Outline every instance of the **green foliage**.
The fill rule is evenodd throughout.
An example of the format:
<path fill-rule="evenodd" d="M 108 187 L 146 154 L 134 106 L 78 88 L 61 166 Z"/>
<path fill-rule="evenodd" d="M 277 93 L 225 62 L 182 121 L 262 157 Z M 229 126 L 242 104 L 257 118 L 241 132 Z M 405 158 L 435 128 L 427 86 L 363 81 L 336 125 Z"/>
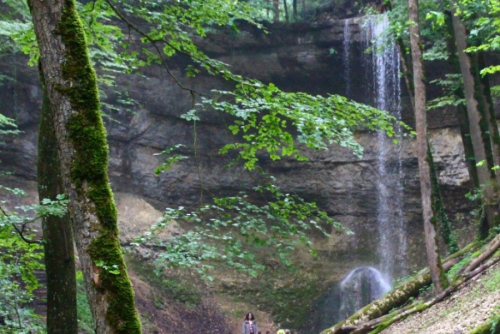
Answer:
<path fill-rule="evenodd" d="M 225 145 L 220 151 L 223 155 L 231 150 L 237 150 L 241 159 L 245 161 L 245 167 L 250 170 L 254 169 L 257 161 L 257 153 L 265 149 L 272 160 L 277 160 L 284 156 L 293 156 L 297 159 L 302 161 L 307 159 L 295 145 L 293 136 L 291 132 L 292 127 L 298 131 L 297 140 L 310 148 L 317 150 L 328 149 L 328 145 L 335 143 L 352 149 L 357 156 L 362 156 L 363 148 L 354 140 L 354 129 L 359 127 L 386 132 L 390 136 L 394 135 L 393 125 L 396 120 L 386 112 L 352 101 L 338 95 L 320 96 L 314 96 L 303 93 L 288 93 L 282 91 L 272 84 L 265 85 L 256 80 L 248 80 L 239 83 L 233 91 L 214 91 L 221 96 L 234 98 L 234 102 L 228 102 L 224 99 L 213 99 L 203 98 L 201 106 L 207 109 L 211 108 L 237 117 L 233 125 L 228 127 L 234 135 L 241 134 L 244 141 Z"/>
<path fill-rule="evenodd" d="M 102 260 L 98 260 L 94 262 L 96 266 L 102 268 L 107 272 L 113 275 L 118 275 L 120 274 L 120 270 L 118 265 L 116 264 L 107 264 L 103 261 Z"/>
<path fill-rule="evenodd" d="M 255 261 L 255 254 L 250 250 L 250 246 L 260 248 L 272 247 L 274 256 L 287 265 L 291 263 L 287 256 L 299 242 L 309 247 L 313 245 L 306 232 L 316 230 L 325 236 L 329 236 L 324 227 L 329 225 L 339 230 L 350 233 L 337 222 L 330 218 L 326 212 L 319 210 L 315 203 L 306 202 L 300 197 L 281 192 L 278 187 L 272 184 L 255 187 L 253 197 L 242 191 L 238 196 L 219 198 L 214 198 L 214 204 L 207 204 L 195 211 L 188 212 L 184 207 L 168 208 L 165 212 L 163 219 L 153 226 L 150 232 L 136 240 L 136 244 L 153 241 L 156 233 L 167 226 L 173 220 L 193 223 L 193 229 L 180 236 L 174 237 L 161 243 L 167 250 L 157 258 L 157 264 L 160 268 L 167 266 L 191 267 L 198 271 L 204 278 L 210 279 L 209 270 L 213 268 L 206 261 L 219 261 L 254 276 L 265 267 Z M 260 197 L 264 200 L 264 204 L 255 203 L 252 199 Z"/>
<path fill-rule="evenodd" d="M 434 80 L 429 83 L 436 84 L 442 88 L 444 95 L 428 102 L 428 110 L 440 108 L 450 105 L 452 106 L 465 105 L 465 99 L 455 95 L 455 92 L 461 90 L 463 86 L 463 82 L 461 74 L 446 74 L 444 79 L 440 79 Z"/>
<path fill-rule="evenodd" d="M 26 307 L 28 303 L 32 301 L 34 297 L 33 292 L 38 286 L 38 282 L 34 274 L 36 270 L 42 270 L 43 268 L 41 261 L 43 257 L 43 251 L 41 245 L 29 245 L 19 237 L 12 227 L 6 226 L 0 226 L 0 318 L 2 318 L 5 324 L 3 333 L 28 333 L 32 331 L 39 333 L 43 331 L 43 323 L 40 317 L 34 314 L 32 309 Z"/>
<path fill-rule="evenodd" d="M 10 212 L 3 208 L 6 201 L 2 201 L 0 210 L 0 316 L 5 324 L 5 333 L 29 333 L 33 332 L 42 333 L 44 329 L 42 319 L 26 306 L 34 299 L 33 291 L 39 286 L 34 272 L 44 268 L 42 263 L 43 253 L 42 245 L 34 239 L 36 230 L 30 230 L 29 224 L 49 215 L 61 216 L 65 214 L 67 201 L 61 194 L 56 201 L 44 199 L 41 204 L 28 205 L 15 207 L 15 211 Z M 24 195 L 23 191 L 0 186 L 3 191 L 9 191 L 20 196 Z"/>
<path fill-rule="evenodd" d="M 165 161 L 165 162 L 159 165 L 159 166 L 155 168 L 155 175 L 160 175 L 160 174 L 169 170 L 173 164 L 181 160 L 188 159 L 188 157 L 183 155 L 177 154 L 172 154 L 171 155 L 172 151 L 180 149 L 180 148 L 186 146 L 181 144 L 177 144 L 159 153 L 153 154 L 156 156 L 166 156 Z"/>
<path fill-rule="evenodd" d="M 492 51 L 500 50 L 500 0 L 477 1 L 469 0 L 460 0 L 458 3 L 460 7 L 459 12 L 468 25 L 470 31 L 471 47 L 468 48 L 467 52 Z M 500 65 L 494 64 L 480 71 L 482 75 L 491 74 L 500 71 Z"/>
<path fill-rule="evenodd" d="M 469 263 L 471 259 L 471 256 L 469 255 L 465 257 L 460 261 L 453 266 L 447 273 L 447 275 L 450 281 L 453 281 L 456 277 L 456 275 L 458 271 Z"/>
<path fill-rule="evenodd" d="M 77 312 L 78 321 L 78 325 L 79 331 L 83 332 L 83 334 L 94 334 L 94 323 L 89 305 L 85 288 L 83 274 L 80 270 L 76 272 L 77 290 L 77 306 L 78 314 Z"/>

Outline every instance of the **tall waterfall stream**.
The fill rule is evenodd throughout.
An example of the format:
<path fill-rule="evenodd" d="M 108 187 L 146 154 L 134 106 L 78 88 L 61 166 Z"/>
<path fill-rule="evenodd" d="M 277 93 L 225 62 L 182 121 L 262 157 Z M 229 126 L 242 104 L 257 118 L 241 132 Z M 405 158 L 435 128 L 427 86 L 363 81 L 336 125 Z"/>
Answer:
<path fill-rule="evenodd" d="M 397 276 L 402 276 L 406 274 L 397 263 L 404 263 L 407 245 L 403 212 L 403 174 L 401 148 L 401 142 L 395 143 L 394 138 L 388 138 L 385 133 L 376 133 L 377 148 L 376 168 L 377 210 L 376 214 L 377 226 L 377 262 L 353 269 L 343 280 L 330 290 L 323 306 L 327 311 L 320 322 L 323 326 L 337 323 L 372 301 L 380 297 L 390 290 L 392 280 Z M 351 76 L 350 53 L 353 36 L 350 29 L 354 19 L 362 28 L 359 42 L 366 51 L 363 60 L 367 78 L 373 78 L 373 82 L 369 82 L 373 96 L 372 105 L 380 109 L 389 111 L 397 120 L 401 120 L 401 87 L 399 55 L 394 41 L 387 31 L 389 22 L 387 16 L 379 15 L 353 19 L 346 19 L 344 27 L 343 59 L 344 63 L 345 91 L 347 97 L 351 97 Z M 396 128 L 396 133 L 400 133 L 400 128 Z"/>

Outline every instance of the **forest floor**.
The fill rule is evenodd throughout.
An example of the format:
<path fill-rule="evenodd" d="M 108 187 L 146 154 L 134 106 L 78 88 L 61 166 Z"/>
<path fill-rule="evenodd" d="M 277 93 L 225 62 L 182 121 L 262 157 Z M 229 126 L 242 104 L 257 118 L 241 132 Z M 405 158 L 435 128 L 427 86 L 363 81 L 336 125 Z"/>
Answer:
<path fill-rule="evenodd" d="M 430 308 L 423 311 L 394 324 L 387 328 L 381 333 L 388 334 L 464 334 L 469 333 L 480 325 L 486 322 L 494 315 L 500 313 L 500 264 L 497 264 L 463 285 L 454 293 L 446 299 Z"/>

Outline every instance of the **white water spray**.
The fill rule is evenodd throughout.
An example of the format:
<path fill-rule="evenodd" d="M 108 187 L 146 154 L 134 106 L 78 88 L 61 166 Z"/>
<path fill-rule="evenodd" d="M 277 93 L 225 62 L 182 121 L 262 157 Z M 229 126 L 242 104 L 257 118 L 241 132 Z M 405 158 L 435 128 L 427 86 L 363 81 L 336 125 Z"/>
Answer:
<path fill-rule="evenodd" d="M 380 132 L 377 136 L 378 155 L 377 202 L 377 221 L 379 240 L 377 249 L 379 258 L 379 269 L 391 280 L 395 274 L 404 275 L 403 268 L 395 265 L 403 262 L 406 251 L 407 245 L 403 208 L 403 188 L 402 184 L 403 178 L 401 148 L 401 143 L 395 144 L 393 139 Z M 374 106 L 382 110 L 386 110 L 399 121 L 401 117 L 401 88 L 399 75 L 400 71 L 400 65 L 399 56 L 393 38 L 388 34 L 389 22 L 386 15 L 369 17 L 365 31 L 365 40 L 371 44 L 374 99 Z M 395 132 L 399 134 L 401 129 L 397 127 Z"/>

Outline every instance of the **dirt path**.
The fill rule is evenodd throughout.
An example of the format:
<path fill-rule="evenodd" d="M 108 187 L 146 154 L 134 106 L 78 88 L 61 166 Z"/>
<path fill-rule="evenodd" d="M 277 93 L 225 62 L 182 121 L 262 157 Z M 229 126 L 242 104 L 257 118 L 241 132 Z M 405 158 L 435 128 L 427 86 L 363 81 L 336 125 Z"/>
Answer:
<path fill-rule="evenodd" d="M 385 334 L 464 334 L 468 333 L 478 326 L 487 321 L 491 316 L 500 312 L 500 264 L 497 264 L 481 275 L 465 284 L 457 291 L 444 301 L 424 311 L 402 321 L 394 324 L 382 332 Z"/>

